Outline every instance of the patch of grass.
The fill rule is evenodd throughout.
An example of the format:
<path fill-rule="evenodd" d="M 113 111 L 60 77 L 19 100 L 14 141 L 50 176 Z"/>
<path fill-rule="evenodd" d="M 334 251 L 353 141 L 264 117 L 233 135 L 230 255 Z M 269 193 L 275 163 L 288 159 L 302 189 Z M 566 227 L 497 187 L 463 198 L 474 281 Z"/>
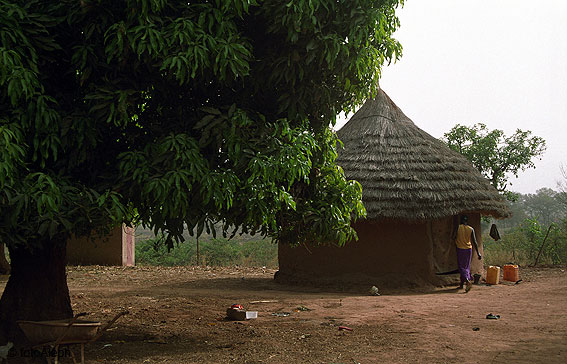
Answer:
<path fill-rule="evenodd" d="M 219 239 L 199 240 L 199 255 L 197 259 L 197 245 L 194 239 L 183 242 L 170 251 L 156 238 L 150 238 L 136 243 L 136 263 L 140 265 L 175 266 L 195 265 L 226 266 L 260 267 L 277 268 L 278 264 L 277 257 L 277 244 L 267 240 L 234 241 L 226 239 Z"/>

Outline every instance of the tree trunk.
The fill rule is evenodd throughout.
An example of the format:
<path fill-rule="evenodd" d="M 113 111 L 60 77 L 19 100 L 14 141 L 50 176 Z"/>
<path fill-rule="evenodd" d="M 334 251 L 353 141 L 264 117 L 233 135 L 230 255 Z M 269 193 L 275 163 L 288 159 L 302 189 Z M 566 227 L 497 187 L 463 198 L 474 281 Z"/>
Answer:
<path fill-rule="evenodd" d="M 537 266 L 539 259 L 545 245 L 546 241 L 553 226 L 553 224 L 550 224 L 543 241 L 538 253 L 538 254 L 533 265 L 534 267 Z"/>
<path fill-rule="evenodd" d="M 23 333 L 17 324 L 16 320 L 29 320 L 33 321 L 52 320 L 69 318 L 73 316 L 66 277 L 66 240 L 47 240 L 32 250 L 26 247 L 8 248 L 11 260 L 11 273 L 0 301 L 0 343 L 13 342 L 18 348 L 28 344 Z"/>
<path fill-rule="evenodd" d="M 4 275 L 5 274 L 9 274 L 10 272 L 10 265 L 7 260 L 5 254 L 5 247 L 4 243 L 0 243 L 0 274 Z"/>

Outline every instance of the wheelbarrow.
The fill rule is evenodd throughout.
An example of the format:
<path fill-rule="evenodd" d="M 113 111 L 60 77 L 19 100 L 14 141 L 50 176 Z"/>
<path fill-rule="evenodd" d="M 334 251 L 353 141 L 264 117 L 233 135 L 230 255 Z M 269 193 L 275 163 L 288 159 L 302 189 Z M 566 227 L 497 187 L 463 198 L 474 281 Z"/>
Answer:
<path fill-rule="evenodd" d="M 87 316 L 85 312 L 76 314 L 70 319 L 43 321 L 17 321 L 29 342 L 33 345 L 32 348 L 50 346 L 55 349 L 55 355 L 54 363 L 58 364 L 59 360 L 59 346 L 64 345 L 79 344 L 81 353 L 81 364 L 85 363 L 84 354 L 84 348 L 85 344 L 96 341 L 117 319 L 124 315 L 129 313 L 129 311 L 122 311 L 113 317 L 106 325 L 102 326 L 102 322 L 82 320 L 78 317 Z M 71 354 L 73 362 L 77 363 L 73 353 L 69 350 Z M 48 359 L 50 363 L 52 359 Z"/>

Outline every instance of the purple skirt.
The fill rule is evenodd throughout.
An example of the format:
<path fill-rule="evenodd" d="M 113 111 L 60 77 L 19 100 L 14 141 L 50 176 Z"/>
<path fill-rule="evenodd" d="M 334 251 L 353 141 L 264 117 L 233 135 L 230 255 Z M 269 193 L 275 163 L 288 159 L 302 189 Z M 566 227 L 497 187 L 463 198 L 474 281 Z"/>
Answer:
<path fill-rule="evenodd" d="M 461 284 L 463 284 L 471 279 L 470 269 L 472 253 L 472 249 L 464 249 L 456 248 L 457 252 L 457 256 L 458 268 L 460 275 L 460 280 Z"/>

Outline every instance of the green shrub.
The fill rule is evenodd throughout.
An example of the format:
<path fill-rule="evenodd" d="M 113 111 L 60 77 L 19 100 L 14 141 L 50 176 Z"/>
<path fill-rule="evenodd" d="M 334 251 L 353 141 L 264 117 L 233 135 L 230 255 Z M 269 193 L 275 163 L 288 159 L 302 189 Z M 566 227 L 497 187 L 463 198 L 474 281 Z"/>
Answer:
<path fill-rule="evenodd" d="M 503 235 L 501 241 L 485 240 L 484 247 L 484 260 L 487 265 L 496 265 L 501 266 L 508 263 L 512 263 L 522 265 L 527 265 L 533 263 L 529 261 L 529 257 L 528 256 L 522 247 L 526 245 L 525 241 L 526 237 L 519 229 L 515 229 Z"/>
<path fill-rule="evenodd" d="M 502 235 L 502 239 L 498 243 L 490 239 L 485 239 L 484 250 L 485 262 L 489 265 L 502 265 L 508 263 L 513 263 L 521 265 L 533 265 L 539 255 L 538 265 L 558 265 L 567 264 L 567 220 L 557 223 L 546 226 L 542 226 L 536 219 L 526 219 L 517 227 L 508 231 Z"/>

